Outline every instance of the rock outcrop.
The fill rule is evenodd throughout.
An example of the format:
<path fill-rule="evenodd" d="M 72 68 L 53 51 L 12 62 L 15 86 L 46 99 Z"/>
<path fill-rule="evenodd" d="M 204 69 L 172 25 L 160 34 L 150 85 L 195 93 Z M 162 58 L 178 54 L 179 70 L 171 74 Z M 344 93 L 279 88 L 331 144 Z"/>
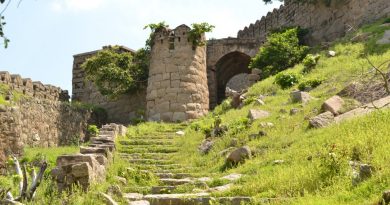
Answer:
<path fill-rule="evenodd" d="M 115 149 L 115 137 L 125 135 L 126 133 L 126 127 L 115 124 L 108 124 L 110 125 L 105 125 L 100 129 L 99 136 L 91 139 L 91 144 L 87 147 L 80 147 L 80 154 L 62 155 L 57 158 L 57 166 L 52 171 L 52 176 L 57 183 L 59 191 L 70 189 L 75 184 L 80 185 L 86 191 L 92 183 L 105 179 L 106 169 L 112 159 L 112 153 Z"/>

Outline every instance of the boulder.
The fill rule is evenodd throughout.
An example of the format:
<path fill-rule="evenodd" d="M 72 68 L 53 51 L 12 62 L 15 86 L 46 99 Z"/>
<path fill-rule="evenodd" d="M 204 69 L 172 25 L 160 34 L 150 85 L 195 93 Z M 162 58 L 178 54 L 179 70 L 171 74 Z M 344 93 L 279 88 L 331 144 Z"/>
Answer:
<path fill-rule="evenodd" d="M 335 57 L 337 53 L 334 51 L 330 50 L 329 52 L 328 50 L 328 56 L 331 57 Z"/>
<path fill-rule="evenodd" d="M 333 113 L 332 113 L 328 111 L 328 112 L 323 113 L 311 119 L 310 119 L 309 123 L 311 127 L 316 128 L 321 128 L 325 127 L 334 122 L 334 117 Z"/>
<path fill-rule="evenodd" d="M 265 128 L 272 128 L 276 126 L 272 123 L 270 122 L 262 122 L 261 124 L 260 122 L 260 127 Z"/>
<path fill-rule="evenodd" d="M 258 99 L 255 101 L 255 105 L 260 106 L 265 105 L 264 101 L 260 99 Z"/>
<path fill-rule="evenodd" d="M 381 45 L 390 44 L 390 30 L 386 30 L 383 37 L 376 42 L 377 44 Z"/>
<path fill-rule="evenodd" d="M 309 101 L 313 99 L 309 93 L 300 91 L 292 91 L 290 95 L 292 103 L 301 103 L 305 104 L 309 102 Z"/>
<path fill-rule="evenodd" d="M 361 162 L 350 161 L 349 164 L 351 166 L 352 170 L 352 185 L 356 186 L 356 185 L 365 180 L 371 177 L 373 173 L 374 169 L 372 165 L 367 164 L 359 163 Z"/>
<path fill-rule="evenodd" d="M 257 68 L 254 68 L 251 70 L 251 74 L 259 75 L 263 72 L 261 70 Z"/>
<path fill-rule="evenodd" d="M 390 204 L 390 190 L 386 190 L 388 191 L 383 192 L 382 197 L 382 199 L 384 203 L 384 205 L 386 205 Z"/>
<path fill-rule="evenodd" d="M 328 111 L 334 114 L 335 115 L 339 115 L 345 103 L 343 99 L 337 95 L 330 98 L 323 103 L 322 108 L 324 111 Z"/>
<path fill-rule="evenodd" d="M 251 151 L 249 147 L 248 146 L 244 146 L 244 147 L 239 148 L 230 153 L 226 160 L 229 163 L 235 165 L 240 163 L 244 163 L 245 161 L 246 160 L 251 158 Z"/>
<path fill-rule="evenodd" d="M 253 121 L 254 120 L 255 120 L 268 117 L 270 116 L 270 113 L 266 111 L 253 109 L 250 109 L 248 114 L 248 118 Z"/>
<path fill-rule="evenodd" d="M 213 148 L 214 142 L 210 140 L 204 140 L 198 148 L 201 153 L 204 154 L 208 154 L 211 149 Z"/>
<path fill-rule="evenodd" d="M 297 108 L 292 108 L 290 111 L 290 115 L 293 116 L 291 115 L 295 115 L 299 113 L 299 109 Z"/>

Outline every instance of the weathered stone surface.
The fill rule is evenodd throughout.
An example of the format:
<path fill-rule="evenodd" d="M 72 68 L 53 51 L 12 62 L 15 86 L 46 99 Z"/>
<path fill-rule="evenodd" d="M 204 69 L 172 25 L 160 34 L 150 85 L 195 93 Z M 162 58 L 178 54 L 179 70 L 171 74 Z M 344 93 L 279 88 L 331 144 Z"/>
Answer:
<path fill-rule="evenodd" d="M 383 192 L 382 197 L 382 199 L 384 203 L 384 205 L 386 205 L 390 204 L 390 190 Z"/>
<path fill-rule="evenodd" d="M 328 111 L 334 114 L 334 115 L 338 115 L 342 109 L 345 103 L 343 99 L 337 95 L 330 98 L 323 103 L 322 108 L 324 111 Z"/>
<path fill-rule="evenodd" d="M 129 201 L 137 201 L 142 199 L 143 197 L 143 195 L 138 193 L 127 193 L 122 196 Z"/>
<path fill-rule="evenodd" d="M 266 111 L 253 109 L 250 109 L 248 114 L 248 118 L 251 120 L 255 120 L 265 118 L 270 116 L 270 113 Z"/>
<path fill-rule="evenodd" d="M 100 194 L 103 198 L 105 201 L 106 205 L 118 205 L 118 203 L 110 196 L 106 194 L 101 192 Z"/>
<path fill-rule="evenodd" d="M 131 201 L 130 200 L 129 205 L 150 205 L 149 201 L 145 200 L 140 200 L 138 201 Z"/>
<path fill-rule="evenodd" d="M 213 148 L 214 142 L 210 140 L 204 140 L 198 148 L 201 153 L 204 154 L 208 154 L 211 150 Z"/>
<path fill-rule="evenodd" d="M 207 81 L 206 60 L 206 46 L 201 46 L 193 47 L 192 42 L 183 39 L 188 39 L 189 27 L 185 25 L 181 25 L 172 30 L 167 28 L 157 32 L 153 40 L 155 42 L 152 48 L 149 70 L 149 74 L 146 99 L 148 100 L 148 106 L 146 107 L 147 119 L 151 121 L 161 120 L 170 122 L 183 121 L 198 118 L 208 113 L 209 107 L 209 93 Z M 204 34 L 200 38 L 205 39 Z"/>
<path fill-rule="evenodd" d="M 312 98 L 309 93 L 300 91 L 293 91 L 295 92 L 291 92 L 290 97 L 291 95 L 291 101 L 294 103 L 301 103 L 305 104 L 309 102 L 309 101 L 313 99 Z"/>
<path fill-rule="evenodd" d="M 324 113 L 323 113 L 311 119 L 310 120 L 309 122 L 311 127 L 317 128 L 321 128 L 325 127 L 329 125 L 335 121 L 334 119 L 334 115 L 330 112 L 329 111 Z"/>
<path fill-rule="evenodd" d="M 328 51 L 328 56 L 331 57 L 335 57 L 337 53 L 336 52 L 331 50 L 332 51 Z"/>
<path fill-rule="evenodd" d="M 240 174 L 232 173 L 234 174 L 230 174 L 221 178 L 221 179 L 225 179 L 231 181 L 236 181 L 242 177 L 244 175 Z"/>
<path fill-rule="evenodd" d="M 78 184 L 85 190 L 87 190 L 91 184 L 105 179 L 106 167 L 108 163 L 107 157 L 112 159 L 112 154 L 108 148 L 92 147 L 82 147 L 80 149 L 81 154 L 63 155 L 57 157 L 57 167 L 53 169 L 51 174 L 57 183 L 59 191 L 66 189 L 70 189 L 74 184 Z M 95 139 L 100 139 L 98 146 L 109 145 L 114 141 L 115 137 L 126 133 L 126 128 L 122 126 L 114 124 L 110 124 L 103 127 L 101 130 L 102 135 L 100 135 Z M 122 195 L 118 186 L 111 186 L 107 192 L 117 195 Z M 124 179 L 124 184 L 127 184 L 126 179 Z M 109 201 L 110 198 L 104 197 Z M 108 135 L 113 135 L 110 137 L 106 137 Z M 106 139 L 110 138 L 110 140 Z"/>
<path fill-rule="evenodd" d="M 249 147 L 248 146 L 244 146 L 244 147 L 239 148 L 230 153 L 226 160 L 228 163 L 235 164 L 242 163 L 246 160 L 251 158 L 251 151 Z"/>
<path fill-rule="evenodd" d="M 377 41 L 377 44 L 381 45 L 390 44 L 390 30 L 386 30 L 383 37 Z"/>
<path fill-rule="evenodd" d="M 337 122 L 341 122 L 341 121 L 357 117 L 365 115 L 370 113 L 378 109 L 389 108 L 390 106 L 390 96 L 389 96 L 382 98 L 371 103 L 369 103 L 358 108 L 342 114 L 336 117 L 335 120 Z"/>

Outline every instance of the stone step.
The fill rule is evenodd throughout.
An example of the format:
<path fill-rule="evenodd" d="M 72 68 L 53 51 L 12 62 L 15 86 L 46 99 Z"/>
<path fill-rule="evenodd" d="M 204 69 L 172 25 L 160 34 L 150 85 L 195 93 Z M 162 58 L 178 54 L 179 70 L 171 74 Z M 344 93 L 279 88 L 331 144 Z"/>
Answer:
<path fill-rule="evenodd" d="M 167 178 L 163 178 L 159 180 L 161 181 L 160 182 L 165 185 L 172 186 L 176 186 L 186 184 L 194 183 L 195 182 L 191 179 L 189 178 L 179 179 Z"/>
<path fill-rule="evenodd" d="M 104 135 L 115 136 L 115 131 L 110 131 L 100 130 L 99 133 L 99 135 Z"/>
<path fill-rule="evenodd" d="M 160 159 L 161 160 L 149 159 L 130 159 L 129 162 L 133 164 L 141 164 L 148 165 L 146 164 L 154 165 L 152 164 L 157 165 L 165 165 L 174 164 L 175 162 L 170 160 L 166 160 Z"/>
<path fill-rule="evenodd" d="M 168 159 L 172 158 L 173 154 L 174 153 L 134 153 L 130 154 L 124 153 L 119 153 L 119 155 L 121 158 L 128 159 L 141 159 L 145 158 L 157 160 Z"/>
<path fill-rule="evenodd" d="M 92 137 L 90 140 L 91 143 L 95 143 L 99 144 L 99 142 L 102 143 L 113 143 L 115 142 L 113 137 Z"/>
<path fill-rule="evenodd" d="M 155 173 L 156 176 L 160 178 L 169 178 L 178 179 L 189 178 L 193 176 L 192 174 L 186 173 Z"/>
<path fill-rule="evenodd" d="M 181 173 L 189 170 L 187 169 L 189 168 L 180 167 L 182 168 L 168 169 L 157 168 L 153 169 L 145 169 L 145 166 L 144 169 L 140 168 L 141 171 L 145 171 L 155 173 Z"/>
<path fill-rule="evenodd" d="M 135 164 L 131 167 L 137 168 L 141 170 L 168 170 L 185 169 L 189 167 L 183 167 L 182 165 L 178 164 L 159 165 L 154 164 Z"/>
<path fill-rule="evenodd" d="M 211 203 L 209 202 L 211 199 L 208 193 L 199 193 L 195 194 L 153 194 L 144 196 L 143 199 L 149 201 L 151 205 L 202 205 L 204 204 L 207 205 Z"/>
<path fill-rule="evenodd" d="M 177 138 L 177 136 L 173 134 L 171 135 L 163 135 L 159 134 L 161 135 L 153 135 L 139 136 L 131 137 L 128 139 L 133 140 L 160 140 L 158 139 L 163 140 L 172 140 L 176 138 Z"/>
<path fill-rule="evenodd" d="M 137 153 L 174 153 L 178 152 L 178 149 L 174 148 L 155 148 L 151 147 L 153 148 L 125 148 L 119 149 L 119 152 L 124 153 L 130 154 Z"/>
<path fill-rule="evenodd" d="M 167 140 L 122 140 L 118 142 L 122 145 L 134 145 L 132 146 L 141 145 L 173 145 L 174 143 L 174 141 L 170 139 L 165 139 Z"/>
<path fill-rule="evenodd" d="M 151 193 L 154 194 L 168 194 L 173 192 L 176 188 L 176 186 L 153 186 L 151 189 Z"/>
<path fill-rule="evenodd" d="M 142 205 L 147 203 L 144 201 L 148 201 L 152 205 L 209 205 L 213 204 L 234 205 L 240 205 L 251 202 L 253 200 L 249 197 L 240 197 L 242 196 L 234 197 L 210 197 L 209 193 L 198 193 L 176 194 L 151 194 L 143 196 L 142 194 L 132 193 L 128 194 L 124 194 L 124 198 L 128 200 L 129 204 L 132 202 L 138 202 L 143 201 Z M 170 188 L 172 192 L 174 187 L 164 186 L 159 187 L 155 187 L 155 192 L 169 192 Z"/>
<path fill-rule="evenodd" d="M 176 149 L 180 148 L 178 146 L 170 145 L 121 145 L 121 148 L 124 149 L 134 149 L 132 148 L 137 149 L 144 148 L 151 149 L 155 148 L 156 149 Z"/>

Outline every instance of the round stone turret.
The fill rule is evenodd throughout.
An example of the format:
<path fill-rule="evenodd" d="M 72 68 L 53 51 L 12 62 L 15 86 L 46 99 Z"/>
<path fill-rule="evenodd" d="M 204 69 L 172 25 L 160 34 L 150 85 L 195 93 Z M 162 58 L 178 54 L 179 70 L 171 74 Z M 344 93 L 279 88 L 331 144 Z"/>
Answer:
<path fill-rule="evenodd" d="M 147 115 L 149 121 L 161 121 L 172 122 L 185 121 L 191 119 L 195 119 L 207 114 L 209 107 L 209 95 L 207 82 L 206 63 L 206 46 L 194 46 L 188 35 L 190 28 L 184 24 L 172 30 L 168 29 L 163 29 L 155 33 L 154 44 L 152 48 L 147 91 Z M 202 40 L 205 40 L 205 36 L 202 34 Z"/>

